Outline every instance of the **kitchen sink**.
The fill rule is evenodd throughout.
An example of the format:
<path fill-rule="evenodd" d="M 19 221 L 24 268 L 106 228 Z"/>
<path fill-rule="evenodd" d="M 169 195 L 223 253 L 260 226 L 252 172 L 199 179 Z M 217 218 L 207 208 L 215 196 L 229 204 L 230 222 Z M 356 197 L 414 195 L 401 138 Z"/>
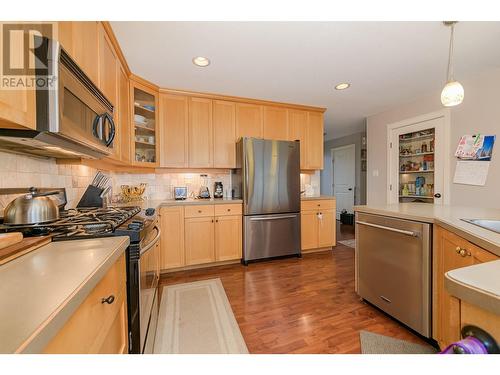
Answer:
<path fill-rule="evenodd" d="M 478 219 L 461 219 L 461 220 L 489 230 L 498 233 L 500 233 L 500 220 L 496 220 Z"/>

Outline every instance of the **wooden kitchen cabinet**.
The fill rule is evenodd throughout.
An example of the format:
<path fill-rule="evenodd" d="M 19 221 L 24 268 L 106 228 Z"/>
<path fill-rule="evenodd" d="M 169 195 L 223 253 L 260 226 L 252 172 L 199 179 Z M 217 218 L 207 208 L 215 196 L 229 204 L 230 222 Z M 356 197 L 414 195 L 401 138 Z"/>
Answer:
<path fill-rule="evenodd" d="M 500 343 L 500 316 L 476 306 L 461 300 L 460 303 L 461 308 L 460 321 L 461 329 L 465 326 L 471 325 L 479 327 L 487 332 L 494 338 L 497 343 Z"/>
<path fill-rule="evenodd" d="M 190 168 L 209 168 L 213 167 L 213 138 L 212 115 L 212 100 L 210 99 L 191 97 L 193 98 L 189 98 L 189 114 L 188 137 L 188 164 Z"/>
<path fill-rule="evenodd" d="M 260 105 L 251 104 L 247 103 L 236 103 L 236 125 L 237 139 L 242 137 L 246 137 L 263 138 L 264 133 L 263 128 L 263 107 Z"/>
<path fill-rule="evenodd" d="M 75 60 L 79 66 L 94 83 L 98 87 L 99 79 L 99 23 L 96 21 L 79 21 L 75 22 L 72 22 L 72 46 L 71 51 L 68 51 Z"/>
<path fill-rule="evenodd" d="M 265 106 L 264 109 L 264 139 L 281 140 L 288 140 L 288 116 L 287 109 L 283 107 Z"/>
<path fill-rule="evenodd" d="M 433 253 L 433 287 L 434 291 L 433 296 L 433 339 L 434 337 L 442 349 L 451 343 L 460 340 L 460 331 L 461 325 L 460 321 L 461 309 L 461 305 L 460 300 L 449 294 L 446 290 L 444 283 L 445 273 L 451 270 L 498 259 L 495 255 L 475 245 L 455 234 L 437 225 L 434 226 Z"/>
<path fill-rule="evenodd" d="M 213 104 L 213 162 L 215 168 L 236 168 L 236 143 L 237 139 L 236 134 L 236 105 L 234 102 L 215 100 Z"/>
<path fill-rule="evenodd" d="M 297 110 L 288 110 L 288 140 L 292 141 L 299 140 L 300 142 L 300 169 L 307 169 L 306 151 L 307 143 L 307 131 L 308 115 L 307 111 Z"/>
<path fill-rule="evenodd" d="M 126 163 L 131 163 L 133 159 L 132 156 L 132 131 L 130 109 L 130 98 L 129 79 L 124 69 L 119 64 L 118 71 L 118 101 L 117 99 L 118 107 L 118 127 L 119 133 L 115 144 L 119 144 L 118 156 L 120 160 Z"/>
<path fill-rule="evenodd" d="M 301 249 L 306 252 L 335 246 L 336 242 L 335 200 L 309 200 L 301 202 Z"/>
<path fill-rule="evenodd" d="M 335 246 L 335 223 L 336 225 L 335 210 L 320 210 L 320 217 L 318 221 L 318 248 L 322 248 L 326 247 Z"/>
<path fill-rule="evenodd" d="M 160 221 L 162 234 L 161 239 L 161 250 L 160 269 L 165 271 L 220 262 L 227 262 L 241 259 L 242 255 L 242 203 L 211 204 L 164 207 L 160 208 Z"/>
<path fill-rule="evenodd" d="M 232 216 L 218 216 L 215 220 L 215 241 L 216 261 L 223 261 L 241 259 L 242 257 L 242 215 L 234 215 Z"/>
<path fill-rule="evenodd" d="M 156 89 L 134 79 L 130 79 L 131 112 L 132 130 L 131 134 L 132 140 L 132 155 L 134 166 L 153 167 L 157 167 L 159 158 L 158 135 L 158 110 L 159 94 Z"/>
<path fill-rule="evenodd" d="M 159 101 L 159 112 L 160 124 L 159 128 L 160 136 L 160 167 L 184 168 L 188 166 L 188 142 L 189 100 L 187 96 L 175 95 L 161 93 Z"/>
<path fill-rule="evenodd" d="M 185 219 L 185 247 L 186 265 L 194 265 L 206 263 L 210 263 L 215 261 L 215 252 L 214 229 L 215 221 L 214 217 L 194 217 Z"/>
<path fill-rule="evenodd" d="M 35 90 L 27 88 L 11 89 L 0 89 L 0 127 L 5 128 L 16 128 L 23 127 L 32 129 L 36 128 L 36 95 Z M 10 41 L 11 45 L 9 65 L 13 67 L 25 67 L 23 71 L 27 74 L 27 65 L 24 60 L 24 53 L 26 49 L 24 46 L 24 33 L 12 33 Z"/>
<path fill-rule="evenodd" d="M 318 234 L 318 221 L 317 217 L 318 213 L 315 211 L 301 211 L 301 250 L 307 250 L 314 249 L 318 248 L 319 239 Z"/>
<path fill-rule="evenodd" d="M 175 207 L 162 207 L 160 210 L 160 225 L 162 233 L 161 238 L 160 265 L 160 269 L 164 270 L 181 267 L 185 265 L 184 229 L 184 207 L 177 206 Z"/>
<path fill-rule="evenodd" d="M 323 114 L 319 112 L 309 112 L 308 115 L 307 135 L 306 158 L 306 169 L 316 170 L 319 169 L 323 169 L 323 146 L 324 138 L 323 134 L 324 130 L 323 118 Z"/>
<path fill-rule="evenodd" d="M 99 73 L 98 75 L 99 79 L 99 84 L 98 86 L 108 100 L 116 107 L 117 101 L 117 76 L 118 78 L 117 70 L 118 68 L 116 55 L 112 45 L 103 27 L 99 22 L 98 28 L 99 42 L 99 61 L 98 65 Z"/>
<path fill-rule="evenodd" d="M 59 354 L 122 354 L 128 352 L 128 329 L 126 283 L 126 270 L 125 257 L 123 253 L 120 257 L 60 330 L 43 350 L 44 353 Z M 114 295 L 114 301 L 110 304 L 102 302 L 102 298 L 107 298 Z"/>

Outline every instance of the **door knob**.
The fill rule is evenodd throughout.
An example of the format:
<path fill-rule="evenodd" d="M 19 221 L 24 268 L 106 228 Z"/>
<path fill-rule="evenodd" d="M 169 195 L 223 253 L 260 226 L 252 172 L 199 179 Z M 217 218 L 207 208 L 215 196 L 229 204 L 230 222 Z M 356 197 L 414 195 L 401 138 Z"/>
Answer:
<path fill-rule="evenodd" d="M 435 196 L 433 197 L 437 198 L 441 198 L 441 194 L 439 193 L 437 193 L 433 195 Z"/>
<path fill-rule="evenodd" d="M 349 192 L 350 191 L 354 190 L 352 188 L 348 188 Z"/>

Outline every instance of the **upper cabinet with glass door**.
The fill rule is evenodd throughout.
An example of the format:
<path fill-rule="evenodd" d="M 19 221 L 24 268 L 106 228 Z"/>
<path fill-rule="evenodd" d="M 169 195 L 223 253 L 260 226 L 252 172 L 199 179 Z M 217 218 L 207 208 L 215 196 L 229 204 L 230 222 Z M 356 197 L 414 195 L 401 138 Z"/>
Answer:
<path fill-rule="evenodd" d="M 417 202 L 434 203 L 434 185 L 435 169 L 434 165 L 435 137 L 435 128 L 418 131 L 399 135 L 399 202 Z"/>
<path fill-rule="evenodd" d="M 134 81 L 131 81 L 132 111 L 133 115 L 132 119 L 133 123 L 133 137 L 132 141 L 133 147 L 133 159 L 135 165 L 148 166 L 153 167 L 157 165 L 158 157 L 157 117 L 158 111 L 158 93 L 150 88 Z"/>

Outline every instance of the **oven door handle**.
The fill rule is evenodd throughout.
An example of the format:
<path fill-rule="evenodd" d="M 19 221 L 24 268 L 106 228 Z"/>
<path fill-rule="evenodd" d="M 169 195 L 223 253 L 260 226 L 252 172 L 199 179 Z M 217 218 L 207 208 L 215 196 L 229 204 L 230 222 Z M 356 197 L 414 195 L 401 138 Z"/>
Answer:
<path fill-rule="evenodd" d="M 144 248 L 140 250 L 140 256 L 141 256 L 146 252 L 156 245 L 156 244 L 160 238 L 161 234 L 161 231 L 159 227 L 155 225 L 155 229 L 157 229 L 158 233 L 154 239 Z"/>

